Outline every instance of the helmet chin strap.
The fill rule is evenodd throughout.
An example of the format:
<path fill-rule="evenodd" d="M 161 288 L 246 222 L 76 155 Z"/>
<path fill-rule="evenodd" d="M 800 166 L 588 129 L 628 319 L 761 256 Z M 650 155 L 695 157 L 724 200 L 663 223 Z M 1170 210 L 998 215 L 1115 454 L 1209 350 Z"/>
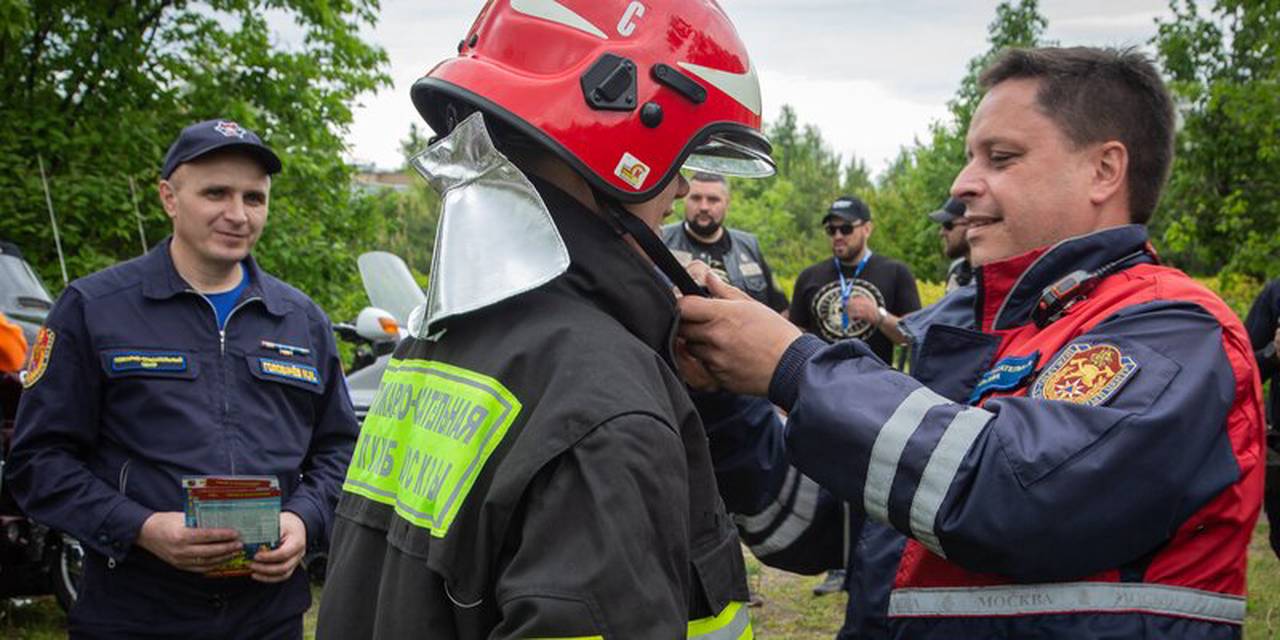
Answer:
<path fill-rule="evenodd" d="M 706 289 L 696 284 L 653 230 L 636 216 L 625 210 L 617 200 L 605 194 L 600 189 L 593 189 L 597 201 L 603 208 L 607 218 L 620 235 L 630 235 L 645 254 L 666 277 L 685 295 L 708 296 Z"/>

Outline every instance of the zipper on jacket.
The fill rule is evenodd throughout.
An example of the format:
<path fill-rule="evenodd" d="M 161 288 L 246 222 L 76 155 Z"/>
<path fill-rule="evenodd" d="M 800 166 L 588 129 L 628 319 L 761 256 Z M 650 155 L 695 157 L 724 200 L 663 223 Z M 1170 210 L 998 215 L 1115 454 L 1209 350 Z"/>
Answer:
<path fill-rule="evenodd" d="M 118 481 L 118 491 L 123 495 L 127 496 L 126 492 L 129 470 L 132 461 L 131 459 L 127 459 L 121 468 Z"/>
<path fill-rule="evenodd" d="M 231 475 L 236 475 L 236 465 L 234 451 L 231 441 L 230 428 L 228 424 L 229 404 L 229 399 L 231 387 L 231 377 L 226 362 L 226 333 L 225 328 L 237 311 L 252 302 L 263 300 L 258 295 L 245 299 L 231 309 L 222 325 L 218 327 L 217 310 L 213 303 L 204 295 L 193 289 L 184 290 L 204 300 L 213 313 L 213 317 L 219 338 L 219 363 L 222 369 L 223 381 L 223 388 L 221 396 L 221 407 L 220 422 L 223 428 L 227 442 L 227 450 Z"/>

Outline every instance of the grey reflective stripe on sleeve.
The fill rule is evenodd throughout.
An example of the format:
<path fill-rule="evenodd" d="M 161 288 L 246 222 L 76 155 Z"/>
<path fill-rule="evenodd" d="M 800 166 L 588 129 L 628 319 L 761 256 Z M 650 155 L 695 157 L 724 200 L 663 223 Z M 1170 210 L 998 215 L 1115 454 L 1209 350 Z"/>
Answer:
<path fill-rule="evenodd" d="M 882 427 L 873 444 L 863 494 L 863 501 L 867 514 L 881 522 L 888 522 L 888 503 L 890 492 L 902 454 L 909 439 L 919 426 L 927 412 L 935 406 L 950 404 L 949 400 L 925 387 L 920 387 L 905 398 Z"/>
<path fill-rule="evenodd" d="M 970 407 L 958 413 L 947 427 L 927 462 L 911 504 L 910 515 L 910 524 L 913 536 L 927 548 L 942 557 L 946 557 L 935 531 L 935 524 L 940 507 L 957 474 L 961 462 L 986 424 L 993 418 L 994 414 L 980 408 Z"/>
<path fill-rule="evenodd" d="M 1112 583 L 1082 582 L 957 588 L 918 588 L 896 589 L 891 593 L 888 611 L 889 617 L 946 617 L 1040 615 L 1071 613 L 1142 613 L 1174 616 L 1242 626 L 1245 617 L 1246 603 L 1243 597 L 1174 586 L 1143 583 Z"/>
<path fill-rule="evenodd" d="M 800 474 L 794 467 L 789 467 L 781 489 L 773 501 L 764 509 L 756 514 L 748 516 L 739 514 L 735 516 L 735 522 L 749 534 L 758 534 L 763 532 L 777 517 L 784 507 L 783 502 L 792 492 Z"/>
<path fill-rule="evenodd" d="M 747 532 L 753 534 L 761 533 L 776 517 L 780 512 L 785 513 L 785 518 L 769 537 L 757 544 L 749 547 L 758 556 L 766 556 L 782 550 L 794 543 L 811 525 L 816 515 L 820 489 L 818 484 L 791 467 L 780 499 L 790 493 L 790 488 L 798 481 L 799 487 L 789 507 L 782 505 L 780 501 L 776 501 L 758 515 L 747 517 L 740 517 L 738 521 Z"/>

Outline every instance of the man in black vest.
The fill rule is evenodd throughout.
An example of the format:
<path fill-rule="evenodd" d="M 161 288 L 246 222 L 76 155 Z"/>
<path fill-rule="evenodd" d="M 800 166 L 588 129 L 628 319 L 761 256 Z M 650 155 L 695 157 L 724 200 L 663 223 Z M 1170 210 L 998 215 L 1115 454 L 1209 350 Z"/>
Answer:
<path fill-rule="evenodd" d="M 686 264 L 695 259 L 704 262 L 723 280 L 777 311 L 786 314 L 788 303 L 785 294 L 780 291 L 762 254 L 758 240 L 754 234 L 724 226 L 731 198 L 730 188 L 723 175 L 697 171 L 690 179 L 690 191 L 684 198 L 685 220 L 663 226 L 661 235 L 664 242 L 681 262 Z"/>

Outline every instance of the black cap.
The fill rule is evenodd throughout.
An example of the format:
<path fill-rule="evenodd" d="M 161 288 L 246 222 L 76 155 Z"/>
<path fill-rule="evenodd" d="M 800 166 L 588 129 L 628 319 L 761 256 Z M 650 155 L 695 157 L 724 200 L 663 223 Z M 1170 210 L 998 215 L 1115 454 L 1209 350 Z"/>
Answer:
<path fill-rule="evenodd" d="M 278 173 L 282 167 L 280 159 L 257 135 L 233 121 L 222 119 L 215 119 L 197 123 L 184 128 L 167 152 L 160 175 L 162 179 L 168 179 L 178 166 L 216 150 L 233 147 L 241 148 L 252 155 L 261 163 L 268 175 Z"/>
<path fill-rule="evenodd" d="M 871 220 L 871 212 L 867 205 L 861 200 L 855 196 L 845 195 L 835 200 L 822 220 L 824 224 L 832 218 L 838 218 L 851 222 L 867 222 Z"/>
<path fill-rule="evenodd" d="M 965 203 L 955 198 L 949 198 L 940 209 L 932 212 L 928 214 L 929 219 L 939 224 L 944 224 L 960 218 L 964 216 L 966 209 Z"/>

